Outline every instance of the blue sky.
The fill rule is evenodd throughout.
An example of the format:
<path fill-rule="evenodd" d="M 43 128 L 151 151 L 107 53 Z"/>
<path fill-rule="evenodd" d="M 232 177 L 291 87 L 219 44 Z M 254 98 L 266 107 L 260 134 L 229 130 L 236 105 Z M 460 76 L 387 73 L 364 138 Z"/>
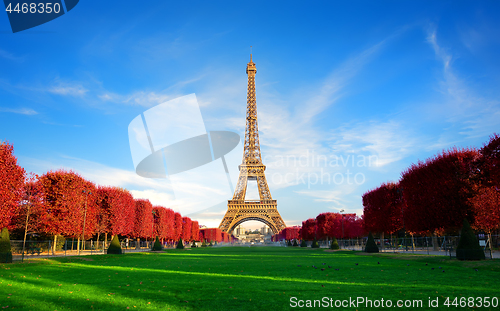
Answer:
<path fill-rule="evenodd" d="M 495 1 L 374 1 L 343 2 L 265 1 L 189 2 L 149 1 L 145 3 L 128 1 L 81 1 L 70 13 L 45 24 L 13 35 L 6 14 L 0 14 L 0 139 L 13 143 L 20 166 L 39 174 L 58 168 L 72 169 L 98 184 L 119 186 L 131 190 L 135 197 L 149 198 L 153 203 L 176 208 L 183 214 L 190 214 L 176 203 L 171 180 L 143 178 L 135 174 L 129 143 L 128 126 L 134 118 L 152 107 L 181 96 L 195 93 L 207 131 L 225 130 L 244 135 L 247 79 L 245 68 L 253 45 L 253 59 L 257 67 L 256 86 L 261 147 L 271 192 L 287 225 L 295 225 L 322 212 L 339 211 L 362 213 L 361 194 L 387 181 L 397 181 L 406 167 L 450 147 L 482 146 L 493 132 L 500 132 L 500 62 L 498 55 L 500 44 L 500 4 Z M 193 214 L 193 218 L 209 226 L 218 226 L 225 210 L 224 202 L 219 206 Z"/>

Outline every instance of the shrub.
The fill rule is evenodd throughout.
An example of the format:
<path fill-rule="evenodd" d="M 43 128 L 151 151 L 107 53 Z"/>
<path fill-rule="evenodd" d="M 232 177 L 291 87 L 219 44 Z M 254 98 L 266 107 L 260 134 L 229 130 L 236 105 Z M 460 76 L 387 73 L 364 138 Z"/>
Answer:
<path fill-rule="evenodd" d="M 296 239 L 295 238 L 293 245 L 294 247 L 298 247 L 298 244 Z"/>
<path fill-rule="evenodd" d="M 300 248 L 301 247 L 307 247 L 307 241 L 303 239 L 301 242 Z"/>
<path fill-rule="evenodd" d="M 290 240 L 288 240 L 287 245 L 288 247 L 292 247 L 292 244 Z"/>
<path fill-rule="evenodd" d="M 464 223 L 460 235 L 460 239 L 456 251 L 456 258 L 459 260 L 484 260 L 485 258 L 484 252 L 477 239 L 467 220 L 464 218 Z"/>
<path fill-rule="evenodd" d="M 157 236 L 154 243 L 154 244 L 152 248 L 152 251 L 159 251 L 163 250 L 163 247 Z"/>
<path fill-rule="evenodd" d="M 379 251 L 379 249 L 374 240 L 373 236 L 370 231 L 368 238 L 367 243 L 365 247 L 365 252 L 370 253 L 378 253 Z"/>
<path fill-rule="evenodd" d="M 312 243 L 311 248 L 320 248 L 320 246 L 317 240 L 315 238 Z"/>
<path fill-rule="evenodd" d="M 336 250 L 340 249 L 337 239 L 334 237 L 333 237 L 331 242 L 330 249 L 335 250 Z"/>
<path fill-rule="evenodd" d="M 177 244 L 176 249 L 184 249 L 183 241 L 180 237 L 179 240 Z"/>
<path fill-rule="evenodd" d="M 202 243 L 201 247 L 207 247 L 206 240 L 205 238 Z"/>
<path fill-rule="evenodd" d="M 195 241 L 193 241 L 191 247 L 192 248 L 196 248 L 197 246 Z"/>
<path fill-rule="evenodd" d="M 10 239 L 8 229 L 4 227 L 1 231 L 0 236 L 0 263 L 12 263 L 12 255 Z"/>
<path fill-rule="evenodd" d="M 212 242 L 211 240 L 208 246 L 211 247 L 214 245 Z"/>
<path fill-rule="evenodd" d="M 107 254 L 123 254 L 119 239 L 118 240 L 118 235 L 114 235 L 109 247 L 108 246 Z"/>

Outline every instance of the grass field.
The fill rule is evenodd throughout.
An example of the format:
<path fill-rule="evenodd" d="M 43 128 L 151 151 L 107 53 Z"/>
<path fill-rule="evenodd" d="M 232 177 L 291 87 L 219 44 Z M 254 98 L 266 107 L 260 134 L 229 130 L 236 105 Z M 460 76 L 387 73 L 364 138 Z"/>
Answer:
<path fill-rule="evenodd" d="M 459 310 L 472 309 L 468 297 L 474 297 L 474 304 L 479 304 L 477 297 L 499 297 L 500 262 L 496 260 L 477 262 L 461 262 L 438 256 L 391 254 L 368 255 L 360 252 L 330 252 L 320 249 L 313 249 L 273 247 L 222 247 L 185 250 L 170 250 L 159 253 L 131 253 L 123 255 L 102 255 L 79 257 L 64 257 L 0 265 L 0 308 L 23 310 L 214 310 L 285 310 L 292 309 L 290 305 L 310 303 L 328 297 L 328 308 L 340 310 L 368 310 L 367 304 L 347 305 L 350 298 L 354 301 L 359 297 L 371 300 L 373 305 L 384 299 L 384 305 L 391 301 L 395 309 L 398 300 L 422 300 L 422 307 L 404 307 L 399 309 L 427 310 L 452 310 L 458 308 L 444 306 L 446 297 L 456 298 L 465 297 L 467 305 Z M 438 299 L 439 308 L 429 308 L 429 296 L 432 301 Z M 345 307 L 335 307 L 335 299 L 341 304 Z M 491 306 L 482 310 L 499 310 Z"/>

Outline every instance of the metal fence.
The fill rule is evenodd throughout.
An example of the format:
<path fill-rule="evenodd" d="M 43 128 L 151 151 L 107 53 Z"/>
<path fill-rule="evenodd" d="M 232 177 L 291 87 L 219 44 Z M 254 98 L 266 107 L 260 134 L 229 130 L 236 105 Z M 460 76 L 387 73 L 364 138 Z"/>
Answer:
<path fill-rule="evenodd" d="M 28 240 L 26 241 L 23 254 L 23 240 L 11 240 L 11 247 L 14 260 L 20 260 L 40 257 L 63 256 L 88 255 L 101 254 L 105 254 L 108 247 L 111 241 L 100 241 L 88 240 L 84 242 L 80 242 L 78 246 L 78 240 L 67 240 L 57 241 L 54 248 L 54 240 L 42 241 Z M 146 241 L 126 240 L 126 239 L 120 242 L 123 252 L 138 252 L 151 250 L 154 241 Z M 174 247 L 174 244 L 165 244 L 164 248 Z"/>
<path fill-rule="evenodd" d="M 407 253 L 450 256 L 455 257 L 459 240 L 459 236 L 412 237 L 400 238 L 394 236 L 383 239 L 374 239 L 379 248 L 379 252 Z M 499 249 L 500 243 L 500 236 L 496 235 L 491 237 L 491 245 L 487 236 L 478 236 L 480 244 L 483 248 L 486 259 L 500 258 L 500 253 Z M 365 249 L 367 238 L 359 238 L 357 239 L 337 239 L 340 249 L 357 251 L 361 251 Z M 322 240 L 318 242 L 321 248 L 329 248 L 332 240 Z M 312 241 L 307 242 L 308 247 L 311 247 Z M 286 246 L 286 242 L 282 241 L 280 244 Z"/>

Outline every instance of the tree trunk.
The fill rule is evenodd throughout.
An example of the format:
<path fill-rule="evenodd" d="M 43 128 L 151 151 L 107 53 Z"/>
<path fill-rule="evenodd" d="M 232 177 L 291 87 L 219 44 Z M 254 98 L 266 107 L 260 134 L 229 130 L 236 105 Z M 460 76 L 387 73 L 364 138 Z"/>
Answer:
<path fill-rule="evenodd" d="M 55 255 L 57 242 L 57 235 L 54 235 L 54 242 L 52 252 L 53 255 Z"/>
<path fill-rule="evenodd" d="M 139 251 L 140 247 L 140 238 L 137 238 L 136 246 L 136 250 L 137 248 Z"/>
<path fill-rule="evenodd" d="M 439 246 L 438 239 L 435 233 L 432 236 L 433 251 L 437 251 L 439 250 Z"/>
<path fill-rule="evenodd" d="M 106 231 L 105 236 L 103 248 L 106 248 L 107 246 L 107 233 Z"/>
<path fill-rule="evenodd" d="M 80 254 L 80 238 L 78 238 L 77 241 L 77 253 Z"/>
<path fill-rule="evenodd" d="M 381 246 L 380 248 L 383 252 L 385 244 L 384 232 L 381 232 L 380 237 L 380 242 Z"/>

